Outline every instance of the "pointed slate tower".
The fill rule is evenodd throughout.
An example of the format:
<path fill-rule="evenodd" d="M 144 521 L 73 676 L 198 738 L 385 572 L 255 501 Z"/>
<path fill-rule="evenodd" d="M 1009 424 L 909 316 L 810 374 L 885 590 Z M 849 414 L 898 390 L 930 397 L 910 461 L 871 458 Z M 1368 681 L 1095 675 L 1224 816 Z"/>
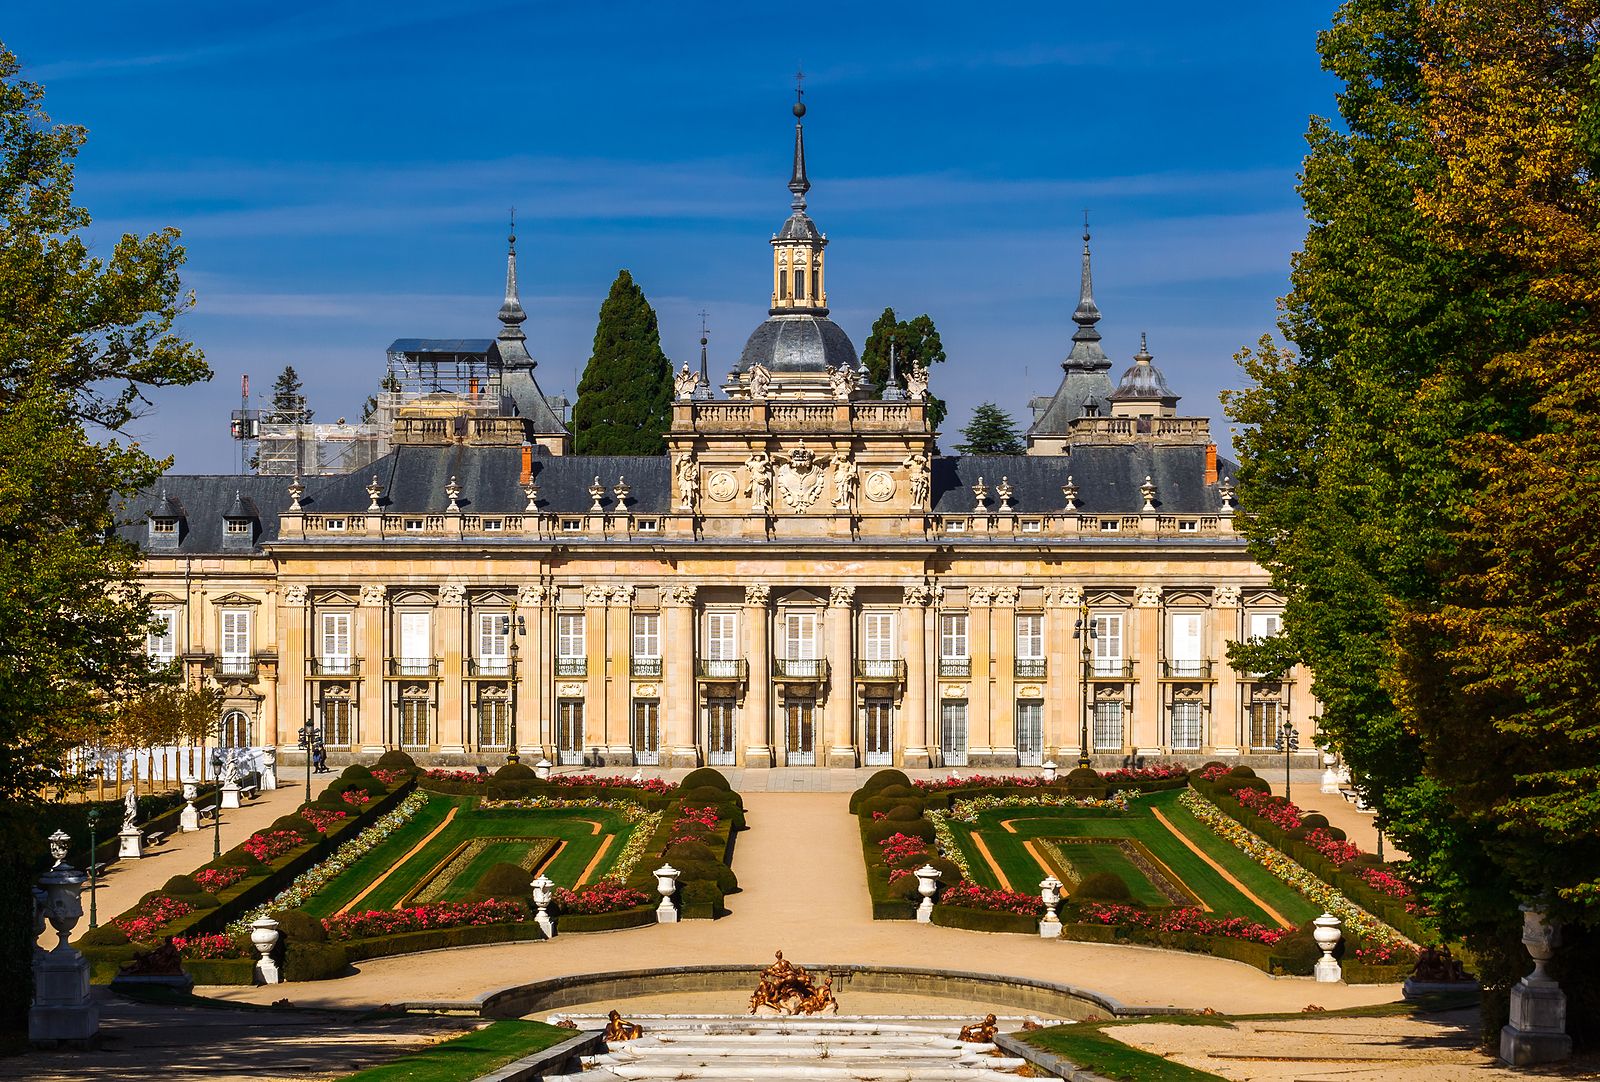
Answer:
<path fill-rule="evenodd" d="M 508 249 L 505 298 L 497 316 L 502 326 L 490 353 L 491 368 L 499 368 L 503 411 L 523 418 L 526 441 L 545 447 L 552 454 L 566 454 L 569 448 L 570 436 L 560 418 L 540 389 L 533 373 L 537 363 L 527 351 L 525 334 L 521 326 L 528 317 L 520 301 L 517 276 L 516 238 L 513 219 L 512 230 L 508 238 Z"/>
<path fill-rule="evenodd" d="M 1101 313 L 1094 299 L 1089 228 L 1086 213 L 1084 229 L 1079 302 L 1071 318 L 1078 326 L 1073 335 L 1070 352 L 1062 363 L 1064 377 L 1053 397 L 1041 404 L 1036 399 L 1036 419 L 1027 436 L 1030 453 L 1055 454 L 1065 453 L 1074 420 L 1086 416 L 1102 416 L 1109 413 L 1108 400 L 1114 389 L 1108 374 L 1112 364 L 1101 345 L 1101 335 L 1098 329 Z"/>

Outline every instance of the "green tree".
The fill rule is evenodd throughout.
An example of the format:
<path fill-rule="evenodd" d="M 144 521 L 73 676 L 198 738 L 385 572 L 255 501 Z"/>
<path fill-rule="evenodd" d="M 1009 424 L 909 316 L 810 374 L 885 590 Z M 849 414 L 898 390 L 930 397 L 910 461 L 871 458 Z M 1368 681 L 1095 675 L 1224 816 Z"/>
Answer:
<path fill-rule="evenodd" d="M 889 344 L 891 340 L 895 343 L 896 364 L 902 386 L 914 363 L 928 367 L 946 360 L 939 334 L 930 316 L 924 314 L 907 321 L 898 320 L 893 308 L 887 308 L 873 325 L 862 354 L 862 359 L 867 367 L 874 392 L 880 396 L 887 384 L 890 363 Z M 947 403 L 930 393 L 927 397 L 927 411 L 930 427 L 937 430 L 948 414 Z"/>
<path fill-rule="evenodd" d="M 165 466 L 115 434 L 141 413 L 149 388 L 192 383 L 210 376 L 199 349 L 173 332 L 174 319 L 192 303 L 179 284 L 183 253 L 175 230 L 119 238 L 105 258 L 92 256 L 81 234 L 91 219 L 72 199 L 74 161 L 86 135 L 81 127 L 52 124 L 43 110 L 43 89 L 18 77 L 18 61 L 0 45 L 0 327 L 0 747 L 7 749 L 0 759 L 0 1031 L 22 1030 L 31 993 L 32 909 L 30 889 L 41 844 L 36 822 L 40 803 L 56 794 L 65 753 L 111 724 L 117 702 L 170 675 L 151 672 L 143 650 L 150 612 L 132 586 L 141 561 L 137 548 L 115 537 L 119 507 L 157 478 Z"/>
<path fill-rule="evenodd" d="M 309 423 L 313 417 L 313 410 L 308 406 L 302 381 L 292 365 L 286 365 L 278 376 L 274 384 L 270 410 L 265 419 L 268 423 L 289 424 Z"/>
<path fill-rule="evenodd" d="M 578 400 L 574 410 L 574 450 L 579 455 L 655 455 L 665 453 L 665 434 L 669 427 L 673 392 L 671 363 L 661 349 L 657 317 L 641 289 L 625 269 L 619 273 L 601 307 L 591 355 L 578 386 Z"/>
<path fill-rule="evenodd" d="M 985 402 L 975 408 L 969 423 L 962 431 L 966 441 L 956 446 L 957 453 L 975 455 L 1012 455 L 1024 453 L 1026 449 L 1024 441 L 1012 417 L 993 402 Z"/>

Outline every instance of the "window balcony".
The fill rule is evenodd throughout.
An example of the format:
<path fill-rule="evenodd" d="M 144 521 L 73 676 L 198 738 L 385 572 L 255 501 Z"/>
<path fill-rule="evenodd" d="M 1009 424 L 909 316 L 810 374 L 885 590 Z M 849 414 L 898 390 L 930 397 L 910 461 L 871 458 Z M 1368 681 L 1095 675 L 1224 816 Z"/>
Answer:
<path fill-rule="evenodd" d="M 252 655 L 223 655 L 214 659 L 212 665 L 213 675 L 219 679 L 255 681 L 258 674 L 258 666 L 256 657 Z"/>
<path fill-rule="evenodd" d="M 1133 679 L 1133 661 L 1118 659 L 1097 658 L 1085 663 L 1085 678 L 1092 680 L 1104 680 L 1125 681 Z"/>
<path fill-rule="evenodd" d="M 744 659 L 708 659 L 702 658 L 697 660 L 697 676 L 703 682 L 712 683 L 743 684 L 747 681 L 748 665 Z"/>
<path fill-rule="evenodd" d="M 359 677 L 361 669 L 361 659 L 349 656 L 326 655 L 307 659 L 307 676 L 316 679 L 350 679 Z"/>
<path fill-rule="evenodd" d="M 901 684 L 905 683 L 906 665 L 904 659 L 857 659 L 855 664 L 857 680 L 864 683 L 883 684 Z"/>
<path fill-rule="evenodd" d="M 1047 658 L 1025 658 L 1017 657 L 1015 661 L 1014 673 L 1016 678 L 1023 679 L 1043 679 L 1047 676 L 1048 670 Z"/>
<path fill-rule="evenodd" d="M 587 656 L 571 657 L 559 656 L 556 660 L 556 676 L 561 677 L 584 677 L 588 674 Z"/>
<path fill-rule="evenodd" d="M 940 677 L 963 678 L 971 677 L 971 657 L 952 657 L 940 657 L 938 663 L 938 669 Z"/>
<path fill-rule="evenodd" d="M 792 682 L 821 682 L 827 680 L 828 670 L 828 663 L 826 659 L 820 658 L 809 659 L 775 658 L 774 663 L 775 678 Z"/>
<path fill-rule="evenodd" d="M 1212 676 L 1212 663 L 1208 660 L 1184 659 L 1166 659 L 1161 662 L 1161 680 L 1210 680 Z"/>
<path fill-rule="evenodd" d="M 467 659 L 467 675 L 469 679 L 510 679 L 515 675 L 512 659 L 506 655 Z"/>
<path fill-rule="evenodd" d="M 630 660 L 630 671 L 633 678 L 659 678 L 662 674 L 662 658 L 658 656 L 633 656 Z"/>
<path fill-rule="evenodd" d="M 418 678 L 425 679 L 435 679 L 439 677 L 441 664 L 438 658 L 400 657 L 392 657 L 388 659 L 387 676 L 392 679 Z"/>

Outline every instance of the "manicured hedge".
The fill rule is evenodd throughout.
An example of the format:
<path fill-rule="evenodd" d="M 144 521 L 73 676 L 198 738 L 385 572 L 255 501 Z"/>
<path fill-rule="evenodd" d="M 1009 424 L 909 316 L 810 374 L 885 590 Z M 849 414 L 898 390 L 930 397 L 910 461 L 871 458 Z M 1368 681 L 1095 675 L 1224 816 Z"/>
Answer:
<path fill-rule="evenodd" d="M 1063 921 L 1063 938 L 1078 941 L 1102 943 L 1131 943 L 1204 954 L 1243 962 L 1270 974 L 1285 975 L 1308 975 L 1311 971 L 1310 965 L 1277 950 L 1275 946 L 1216 936 L 1206 936 L 1189 933 L 1164 933 L 1136 926 L 1112 926 L 1069 921 Z"/>
<path fill-rule="evenodd" d="M 253 958 L 234 959 L 186 959 L 183 963 L 183 971 L 190 976 L 196 985 L 249 985 L 254 983 L 255 962 Z"/>
<path fill-rule="evenodd" d="M 563 914 L 556 918 L 556 934 L 606 931 L 644 926 L 656 922 L 656 906 L 659 901 L 643 906 L 600 914 Z"/>
<path fill-rule="evenodd" d="M 1039 918 L 1020 914 L 972 908 L 954 905 L 934 905 L 932 913 L 932 923 L 936 925 L 985 932 L 999 932 L 1038 935 Z"/>
<path fill-rule="evenodd" d="M 352 963 L 372 958 L 482 944 L 543 939 L 543 933 L 530 917 L 528 921 L 516 923 L 460 926 L 402 933 L 386 936 L 341 941 L 335 945 L 343 948 L 347 960 Z M 566 925 L 564 920 L 557 930 Z"/>

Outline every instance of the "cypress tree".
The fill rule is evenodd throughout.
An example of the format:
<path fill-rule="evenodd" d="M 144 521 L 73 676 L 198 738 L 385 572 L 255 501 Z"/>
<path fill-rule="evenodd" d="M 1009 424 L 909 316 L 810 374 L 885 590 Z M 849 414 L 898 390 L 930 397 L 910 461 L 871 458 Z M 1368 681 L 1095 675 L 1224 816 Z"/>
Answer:
<path fill-rule="evenodd" d="M 895 342 L 897 367 L 902 387 L 906 376 L 914 364 L 930 367 L 946 360 L 939 334 L 930 316 L 922 314 L 909 321 L 898 320 L 893 308 L 886 308 L 873 326 L 863 350 L 862 358 L 868 369 L 875 392 L 881 395 L 887 384 L 890 363 L 889 342 Z M 943 400 L 930 393 L 927 397 L 927 409 L 930 426 L 937 430 L 947 415 L 948 407 Z"/>
<path fill-rule="evenodd" d="M 266 419 L 271 423 L 289 424 L 308 423 L 312 420 L 313 412 L 308 406 L 303 391 L 303 383 L 292 365 L 286 365 L 277 378 L 273 386 L 272 407 Z"/>
<path fill-rule="evenodd" d="M 973 455 L 1011 455 L 1024 453 L 1026 448 L 1023 440 L 1011 416 L 992 402 L 985 402 L 975 408 L 969 423 L 962 431 L 966 441 L 956 446 L 957 453 Z"/>
<path fill-rule="evenodd" d="M 671 363 L 661 349 L 657 316 L 627 269 L 620 271 L 600 309 L 592 353 L 578 386 L 578 399 L 574 412 L 574 451 L 581 455 L 654 455 L 664 453 L 673 392 Z"/>

